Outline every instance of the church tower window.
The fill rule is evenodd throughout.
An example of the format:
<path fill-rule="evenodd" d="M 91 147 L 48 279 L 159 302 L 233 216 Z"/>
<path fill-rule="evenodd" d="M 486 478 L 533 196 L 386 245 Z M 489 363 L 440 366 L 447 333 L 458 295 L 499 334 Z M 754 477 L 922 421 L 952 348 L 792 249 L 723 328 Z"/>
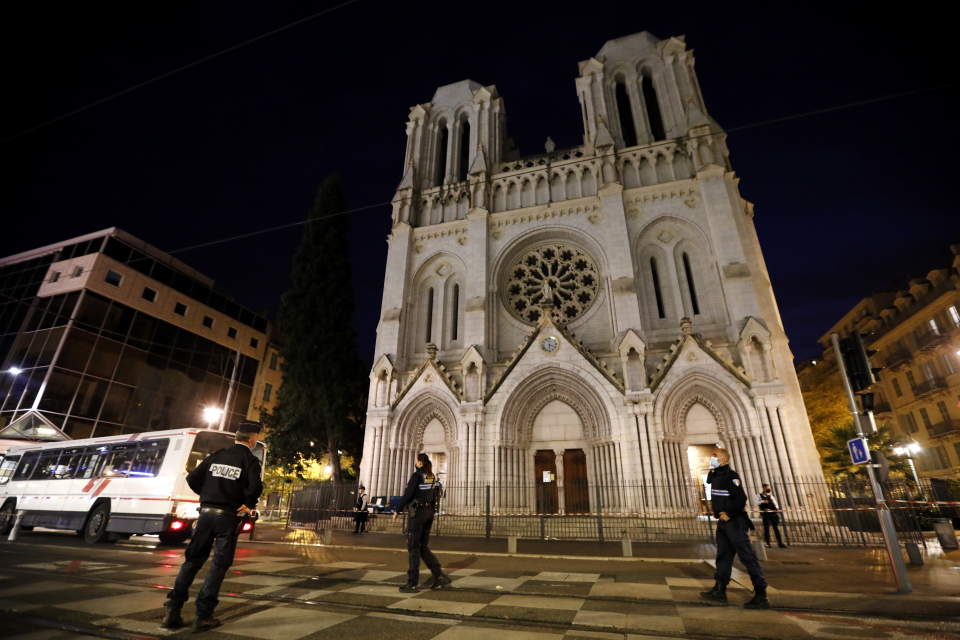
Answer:
<path fill-rule="evenodd" d="M 428 292 L 427 300 L 426 321 L 426 342 L 428 343 L 432 342 L 432 329 L 433 319 L 434 297 L 434 289 L 431 287 Z"/>
<path fill-rule="evenodd" d="M 459 318 L 459 306 L 460 288 L 459 284 L 454 284 L 453 288 L 452 303 L 452 317 L 451 340 L 454 341 L 458 340 Z"/>
<path fill-rule="evenodd" d="M 446 121 L 442 120 L 439 125 L 437 152 L 436 173 L 435 186 L 443 185 L 448 161 L 447 147 L 448 149 L 448 131 Z"/>
<path fill-rule="evenodd" d="M 469 164 L 470 136 L 470 125 L 465 114 L 461 120 L 459 171 L 459 182 L 463 182 L 467 180 L 468 176 Z"/>
<path fill-rule="evenodd" d="M 690 298 L 694 314 L 699 316 L 700 312 L 690 261 L 688 254 L 684 251 L 682 258 Z"/>
<path fill-rule="evenodd" d="M 641 77 L 642 92 L 652 135 L 655 141 L 662 141 L 666 139 L 665 131 L 657 97 L 656 90 L 653 85 L 653 79 L 646 72 Z"/>
<path fill-rule="evenodd" d="M 665 318 L 665 313 L 661 288 L 656 259 L 652 257 L 650 259 L 650 266 L 654 289 L 659 319 Z"/>
<path fill-rule="evenodd" d="M 618 78 L 615 87 L 616 101 L 621 132 L 625 147 L 632 147 L 638 145 L 638 140 L 633 120 L 630 101 L 627 90 L 622 78 Z"/>

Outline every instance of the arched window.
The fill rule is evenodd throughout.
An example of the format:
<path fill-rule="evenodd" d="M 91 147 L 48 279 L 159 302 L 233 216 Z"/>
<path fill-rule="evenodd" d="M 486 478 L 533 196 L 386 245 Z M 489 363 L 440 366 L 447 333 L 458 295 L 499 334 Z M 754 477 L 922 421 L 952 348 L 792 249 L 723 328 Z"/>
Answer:
<path fill-rule="evenodd" d="M 682 255 L 682 259 L 690 298 L 694 314 L 699 316 L 700 310 L 696 294 L 696 290 L 693 278 L 692 271 L 688 254 L 685 251 Z"/>
<path fill-rule="evenodd" d="M 448 160 L 447 154 L 448 140 L 448 131 L 446 121 L 441 120 L 438 126 L 439 130 L 438 137 L 435 187 L 443 184 Z"/>
<path fill-rule="evenodd" d="M 459 181 L 462 182 L 466 181 L 468 177 L 470 141 L 470 126 L 465 114 L 461 121 L 460 157 L 459 160 Z"/>
<path fill-rule="evenodd" d="M 459 284 L 454 284 L 452 295 L 452 315 L 451 338 L 452 342 L 458 340 L 459 320 L 459 306 L 460 288 Z"/>
<path fill-rule="evenodd" d="M 625 147 L 632 147 L 638 145 L 638 140 L 633 120 L 630 102 L 626 87 L 621 77 L 617 79 L 615 86 L 615 94 L 621 132 Z"/>
<path fill-rule="evenodd" d="M 658 313 L 658 317 L 661 319 L 665 318 L 665 312 L 662 293 L 656 260 L 655 258 L 651 257 L 650 260 L 650 267 Z"/>
<path fill-rule="evenodd" d="M 426 343 L 432 343 L 432 324 L 433 318 L 434 296 L 434 289 L 431 287 L 428 292 L 427 300 L 426 321 Z"/>
<path fill-rule="evenodd" d="M 666 139 L 665 131 L 657 97 L 652 78 L 645 72 L 641 79 L 642 92 L 651 131 L 654 141 L 661 141 Z"/>

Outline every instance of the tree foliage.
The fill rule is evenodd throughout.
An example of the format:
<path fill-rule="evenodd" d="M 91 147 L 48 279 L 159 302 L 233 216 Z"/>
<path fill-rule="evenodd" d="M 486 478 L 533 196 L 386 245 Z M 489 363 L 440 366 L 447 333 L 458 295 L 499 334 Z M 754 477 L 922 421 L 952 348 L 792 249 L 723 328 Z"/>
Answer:
<path fill-rule="evenodd" d="M 821 457 L 827 455 L 830 451 L 830 446 L 833 430 L 845 427 L 852 424 L 852 418 L 846 394 L 838 375 L 832 375 L 823 377 L 813 383 L 803 394 L 803 398 L 814 439 Z"/>
<path fill-rule="evenodd" d="M 846 442 L 858 436 L 848 412 L 849 421 L 846 425 L 832 429 L 829 436 L 821 446 L 821 460 L 825 473 L 837 477 L 848 477 L 867 478 L 866 465 L 853 465 Z M 888 425 L 879 425 L 877 433 L 867 437 L 870 450 L 876 450 L 883 454 L 887 459 L 891 475 L 910 475 L 909 464 L 905 456 L 893 456 L 893 449 L 904 444 L 903 438 Z"/>
<path fill-rule="evenodd" d="M 270 428 L 267 441 L 273 461 L 287 470 L 303 473 L 311 462 L 327 457 L 333 469 L 340 469 L 340 450 L 358 460 L 362 441 L 363 411 L 357 409 L 366 405 L 367 380 L 363 366 L 357 355 L 356 336 L 351 323 L 354 308 L 348 250 L 348 216 L 344 215 L 345 201 L 339 177 L 335 175 L 327 178 L 319 189 L 300 244 L 293 261 L 292 288 L 283 296 L 279 316 L 279 326 L 286 339 L 281 367 L 283 381 L 278 390 L 276 411 L 262 417 Z M 333 481 L 338 481 L 341 474 L 333 474 Z"/>

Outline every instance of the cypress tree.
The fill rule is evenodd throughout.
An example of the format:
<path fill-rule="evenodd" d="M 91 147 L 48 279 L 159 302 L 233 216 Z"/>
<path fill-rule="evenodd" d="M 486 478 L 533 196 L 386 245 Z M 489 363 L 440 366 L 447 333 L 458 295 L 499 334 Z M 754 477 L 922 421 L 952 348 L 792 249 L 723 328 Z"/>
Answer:
<path fill-rule="evenodd" d="M 358 357 L 355 331 L 351 324 L 354 307 L 348 249 L 349 216 L 343 215 L 345 200 L 339 176 L 334 175 L 327 178 L 319 189 L 293 262 L 292 287 L 282 298 L 279 316 L 279 327 L 286 337 L 282 365 L 283 381 L 278 391 L 277 411 L 267 421 L 272 428 L 268 437 L 271 459 L 289 469 L 302 471 L 302 463 L 329 453 L 333 482 L 340 482 L 340 450 L 347 450 L 358 460 L 363 425 L 356 419 L 356 405 L 366 403 L 366 377 Z"/>

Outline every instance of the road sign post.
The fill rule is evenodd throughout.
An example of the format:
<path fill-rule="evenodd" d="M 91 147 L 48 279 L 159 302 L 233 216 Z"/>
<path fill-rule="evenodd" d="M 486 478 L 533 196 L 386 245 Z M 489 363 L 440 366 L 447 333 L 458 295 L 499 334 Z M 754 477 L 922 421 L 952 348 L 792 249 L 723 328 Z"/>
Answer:
<path fill-rule="evenodd" d="M 850 452 L 853 464 L 858 465 L 866 464 L 870 461 L 869 446 L 867 440 L 861 436 L 850 440 L 846 443 Z"/>
<path fill-rule="evenodd" d="M 881 488 L 876 478 L 873 465 L 869 463 L 869 449 L 865 436 L 872 421 L 872 415 L 861 416 L 847 372 L 844 355 L 841 349 L 838 333 L 831 333 L 831 340 L 837 360 L 840 376 L 846 392 L 855 427 L 859 437 L 848 442 L 848 447 L 855 464 L 865 464 L 877 504 L 877 512 L 888 555 L 893 571 L 898 591 L 905 593 L 911 592 L 912 589 L 890 512 L 885 504 Z M 862 463 L 857 463 L 854 451 L 857 439 L 863 444 L 856 446 L 857 450 L 862 446 L 867 459 Z"/>

